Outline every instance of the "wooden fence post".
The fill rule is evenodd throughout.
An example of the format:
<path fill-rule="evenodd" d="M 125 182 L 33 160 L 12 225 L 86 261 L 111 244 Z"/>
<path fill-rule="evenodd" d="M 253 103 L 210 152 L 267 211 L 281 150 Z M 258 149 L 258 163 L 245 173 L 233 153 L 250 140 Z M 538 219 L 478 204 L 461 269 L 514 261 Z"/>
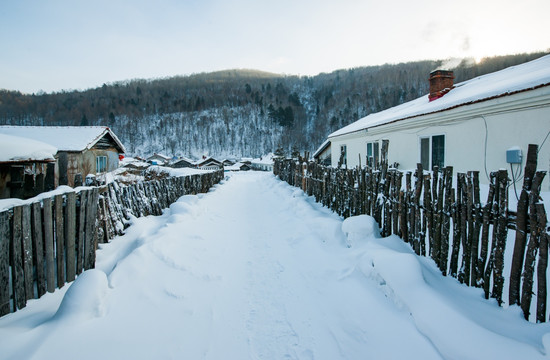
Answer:
<path fill-rule="evenodd" d="M 538 225 L 541 229 L 540 238 L 540 244 L 539 259 L 537 267 L 537 309 L 536 320 L 539 324 L 546 321 L 547 284 L 547 278 L 546 274 L 548 261 L 548 234 L 546 230 L 547 215 L 543 203 L 537 203 L 536 206 Z"/>
<path fill-rule="evenodd" d="M 442 217 L 442 224 L 440 254 L 440 268 L 444 276 L 448 274 L 447 269 L 448 265 L 449 245 L 450 225 L 450 221 L 452 213 L 452 191 L 453 167 L 447 166 L 445 169 L 444 179 L 445 183 L 445 193 Z"/>
<path fill-rule="evenodd" d="M 25 286 L 23 262 L 22 249 L 22 206 L 17 206 L 13 208 L 13 217 L 11 251 L 10 250 L 11 257 L 13 286 L 14 300 L 15 309 L 23 309 L 26 305 L 26 299 Z"/>
<path fill-rule="evenodd" d="M 525 259 L 523 275 L 523 282 L 521 298 L 521 307 L 523 311 L 525 319 L 529 319 L 532 294 L 533 280 L 537 251 L 539 247 L 540 237 L 541 232 L 544 231 L 545 224 L 541 227 L 538 220 L 536 205 L 539 201 L 540 186 L 545 176 L 546 172 L 541 171 L 537 171 L 532 183 L 532 187 L 529 198 L 529 216 L 530 234 Z"/>
<path fill-rule="evenodd" d="M 504 276 L 503 272 L 504 266 L 504 253 L 506 244 L 507 228 L 507 198 L 506 193 L 508 181 L 508 175 L 506 170 L 499 170 L 498 175 L 499 200 L 498 205 L 498 215 L 494 229 L 496 224 L 496 243 L 494 260 L 493 279 L 493 291 L 492 295 L 497 301 L 499 305 L 502 305 L 502 294 L 504 282 Z"/>
<path fill-rule="evenodd" d="M 11 238 L 10 233 L 10 215 L 8 211 L 0 212 L 0 316 L 7 315 L 10 311 L 10 295 L 9 270 L 10 258 L 9 260 Z"/>
<path fill-rule="evenodd" d="M 32 204 L 32 242 L 34 266 L 36 270 L 37 292 L 38 297 L 40 297 L 46 293 L 46 282 L 44 270 L 44 249 L 43 230 L 42 211 L 40 202 L 36 202 Z"/>
<path fill-rule="evenodd" d="M 22 234 L 22 249 L 23 263 L 25 287 L 25 301 L 34 298 L 34 281 L 33 262 L 32 253 L 33 255 L 32 247 L 31 224 L 31 208 L 30 204 L 22 205 L 22 216 L 21 220 Z"/>
<path fill-rule="evenodd" d="M 75 279 L 76 271 L 75 231 L 76 231 L 76 194 L 73 192 L 71 192 L 66 195 L 65 220 L 65 228 L 66 250 L 66 279 L 69 283 Z"/>
<path fill-rule="evenodd" d="M 55 235 L 57 274 L 57 287 L 60 288 L 64 286 L 65 282 L 65 258 L 64 253 L 65 249 L 64 244 L 64 233 L 63 210 L 63 195 L 57 195 L 54 197 L 55 231 Z"/>
<path fill-rule="evenodd" d="M 521 275 L 525 251 L 527 235 L 528 207 L 529 194 L 537 166 L 537 161 L 538 145 L 529 144 L 524 174 L 524 181 L 517 207 L 516 230 L 516 235 L 512 260 L 510 276 L 509 295 L 509 305 L 520 304 L 520 289 Z"/>

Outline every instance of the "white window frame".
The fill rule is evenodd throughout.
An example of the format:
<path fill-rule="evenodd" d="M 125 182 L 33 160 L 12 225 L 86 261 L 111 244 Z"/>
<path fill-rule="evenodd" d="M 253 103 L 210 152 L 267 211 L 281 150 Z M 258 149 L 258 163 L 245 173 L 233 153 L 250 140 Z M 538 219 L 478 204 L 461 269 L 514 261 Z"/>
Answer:
<path fill-rule="evenodd" d="M 347 165 L 347 146 L 346 144 L 342 144 L 341 146 L 340 144 L 340 157 L 343 152 L 344 154 L 343 161 L 342 165 L 348 166 Z"/>
<path fill-rule="evenodd" d="M 443 146 L 443 168 L 446 162 L 447 156 L 447 145 L 446 134 L 442 133 L 437 133 L 435 134 L 419 136 L 418 139 L 418 162 L 423 165 L 424 170 L 432 171 L 434 166 L 433 161 L 433 138 L 436 137 L 443 136 L 444 145 Z M 422 139 L 428 139 L 428 168 L 424 168 L 424 164 L 422 164 Z"/>
<path fill-rule="evenodd" d="M 101 155 L 100 156 L 96 156 L 96 174 L 98 174 L 103 173 L 107 171 L 107 156 Z M 103 169 L 102 167 L 103 164 Z"/>
<path fill-rule="evenodd" d="M 376 163 L 380 161 L 380 143 L 381 142 L 377 141 L 366 142 L 366 157 L 367 165 L 371 167 L 375 167 Z M 372 154 L 369 157 L 369 146 L 370 144 Z"/>

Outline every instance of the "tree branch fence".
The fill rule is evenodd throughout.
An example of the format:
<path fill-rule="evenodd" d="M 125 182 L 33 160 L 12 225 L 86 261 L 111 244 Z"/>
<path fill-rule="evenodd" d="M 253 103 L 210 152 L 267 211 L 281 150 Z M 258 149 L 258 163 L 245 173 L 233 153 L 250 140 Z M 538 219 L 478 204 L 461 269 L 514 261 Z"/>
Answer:
<path fill-rule="evenodd" d="M 25 308 L 27 300 L 41 297 L 47 292 L 52 292 L 70 282 L 83 271 L 94 268 L 97 244 L 107 242 L 118 235 L 122 235 L 129 224 L 131 216 L 161 215 L 163 210 L 182 196 L 188 194 L 204 193 L 223 179 L 223 170 L 215 172 L 136 183 L 129 186 L 123 186 L 115 182 L 103 187 L 98 187 L 57 195 L 33 203 L 14 207 L 8 210 L 0 212 L 0 316 Z"/>
<path fill-rule="evenodd" d="M 482 204 L 478 170 L 454 175 L 452 166 L 426 173 L 419 163 L 415 171 L 399 171 L 388 166 L 387 156 L 388 142 L 383 141 L 381 162 L 373 168 L 368 166 L 351 169 L 326 167 L 312 161 L 307 161 L 308 154 L 298 159 L 275 159 L 274 174 L 291 185 L 298 187 L 321 203 L 345 218 L 362 214 L 372 215 L 378 223 L 383 236 L 397 235 L 410 244 L 416 254 L 431 257 L 444 276 L 453 276 L 466 285 L 482 288 L 486 298 L 495 298 L 499 305 L 503 305 L 504 269 L 504 255 L 510 230 L 515 231 L 515 238 L 509 283 L 509 293 L 508 304 L 520 305 L 527 321 L 530 315 L 535 270 L 537 279 L 536 300 L 536 322 L 546 322 L 547 277 L 549 229 L 546 211 L 539 195 L 541 184 L 547 172 L 537 171 L 537 145 L 529 145 L 524 181 L 516 213 L 508 208 L 508 174 L 506 170 L 492 172 L 486 201 Z"/>

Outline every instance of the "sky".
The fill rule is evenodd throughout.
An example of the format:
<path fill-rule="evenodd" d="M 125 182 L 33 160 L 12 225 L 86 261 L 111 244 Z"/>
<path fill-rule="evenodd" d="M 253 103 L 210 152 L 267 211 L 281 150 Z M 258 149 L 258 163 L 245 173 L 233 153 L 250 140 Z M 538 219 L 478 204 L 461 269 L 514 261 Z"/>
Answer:
<path fill-rule="evenodd" d="M 550 0 L 464 0 L 460 2 L 445 0 L 376 0 L 282 0 L 274 1 L 252 0 L 97 0 L 91 1 L 57 0 L 0 0 L 0 89 L 16 90 L 26 93 L 34 93 L 76 89 L 83 90 L 118 81 L 166 77 L 228 69 L 255 69 L 283 74 L 310 75 L 353 67 L 420 60 L 471 57 L 478 59 L 488 56 L 550 50 L 550 23 L 546 20 L 550 10 Z"/>

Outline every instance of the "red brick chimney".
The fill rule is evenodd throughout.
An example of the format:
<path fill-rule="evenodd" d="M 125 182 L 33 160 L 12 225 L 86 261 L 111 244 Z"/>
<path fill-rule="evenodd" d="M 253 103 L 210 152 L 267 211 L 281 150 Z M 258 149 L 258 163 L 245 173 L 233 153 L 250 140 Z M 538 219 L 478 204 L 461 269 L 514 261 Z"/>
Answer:
<path fill-rule="evenodd" d="M 429 101 L 435 100 L 443 96 L 453 88 L 454 88 L 454 75 L 452 71 L 446 70 L 436 70 L 432 72 L 431 71 L 429 80 L 430 84 L 430 88 Z"/>

